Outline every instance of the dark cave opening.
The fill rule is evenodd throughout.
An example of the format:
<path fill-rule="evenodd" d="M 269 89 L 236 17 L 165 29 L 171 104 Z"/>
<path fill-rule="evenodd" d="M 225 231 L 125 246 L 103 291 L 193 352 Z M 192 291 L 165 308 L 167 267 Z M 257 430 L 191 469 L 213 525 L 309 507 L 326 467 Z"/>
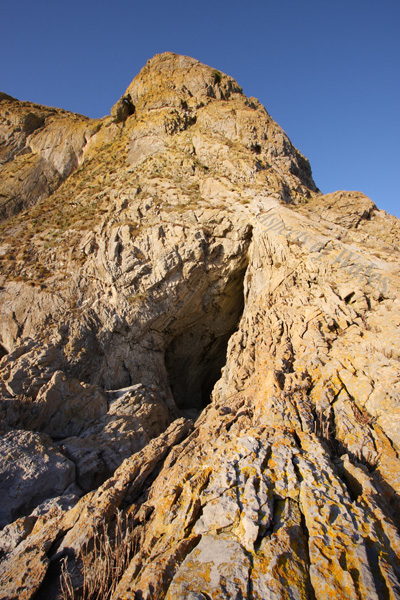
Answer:
<path fill-rule="evenodd" d="M 202 303 L 202 311 L 186 316 L 179 320 L 185 323 L 184 328 L 178 329 L 165 350 L 165 363 L 168 374 L 169 385 L 176 404 L 180 410 L 194 409 L 200 411 L 210 403 L 211 393 L 215 384 L 221 376 L 221 370 L 226 362 L 226 355 L 228 342 L 232 334 L 236 331 L 244 308 L 243 285 L 245 269 L 241 269 L 225 287 L 205 294 L 207 301 Z"/>
<path fill-rule="evenodd" d="M 176 404 L 182 410 L 192 409 L 201 410 L 210 402 L 211 393 L 215 384 L 221 375 L 221 370 L 226 361 L 226 352 L 228 341 L 235 329 L 230 333 L 219 337 L 204 344 L 198 343 L 202 336 L 196 329 L 183 333 L 173 340 L 167 349 L 166 358 L 166 366 L 168 371 L 170 388 Z"/>
<path fill-rule="evenodd" d="M 9 353 L 8 352 L 0 342 L 0 360 L 5 356 Z"/>

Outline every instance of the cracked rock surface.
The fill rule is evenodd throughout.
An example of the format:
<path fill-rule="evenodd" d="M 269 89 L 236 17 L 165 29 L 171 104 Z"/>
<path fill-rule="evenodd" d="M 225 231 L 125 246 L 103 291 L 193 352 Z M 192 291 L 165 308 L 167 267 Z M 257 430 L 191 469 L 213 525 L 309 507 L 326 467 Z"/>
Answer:
<path fill-rule="evenodd" d="M 0 93 L 1 134 L 0 245 L 0 442 L 1 464 L 0 599 L 61 599 L 62 568 L 79 598 L 88 572 L 103 569 L 96 547 L 122 523 L 131 551 L 106 592 L 112 600 L 238 599 L 270 600 L 391 600 L 400 598 L 400 295 L 400 223 L 358 191 L 322 195 L 313 181 L 309 164 L 255 98 L 246 98 L 234 79 L 188 57 L 167 53 L 151 58 L 105 119 L 95 120 L 18 101 Z M 18 184 L 12 172 L 25 173 Z"/>

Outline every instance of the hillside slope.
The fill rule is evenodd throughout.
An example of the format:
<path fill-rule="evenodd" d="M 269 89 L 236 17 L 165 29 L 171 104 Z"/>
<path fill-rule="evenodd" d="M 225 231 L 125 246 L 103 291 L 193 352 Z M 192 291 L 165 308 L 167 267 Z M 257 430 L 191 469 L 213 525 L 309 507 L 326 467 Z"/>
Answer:
<path fill-rule="evenodd" d="M 60 570 L 78 593 L 83 584 L 83 572 L 103 570 L 92 543 L 111 536 L 120 511 L 131 550 L 108 597 L 140 599 L 379 599 L 400 598 L 400 427 L 400 312 L 399 221 L 380 210 L 359 191 L 322 195 L 313 181 L 310 165 L 255 98 L 247 98 L 233 78 L 187 57 L 166 53 L 149 60 L 108 116 L 97 120 L 0 96 L 0 395 L 1 434 L 0 447 L 0 598 L 61 599 Z"/>

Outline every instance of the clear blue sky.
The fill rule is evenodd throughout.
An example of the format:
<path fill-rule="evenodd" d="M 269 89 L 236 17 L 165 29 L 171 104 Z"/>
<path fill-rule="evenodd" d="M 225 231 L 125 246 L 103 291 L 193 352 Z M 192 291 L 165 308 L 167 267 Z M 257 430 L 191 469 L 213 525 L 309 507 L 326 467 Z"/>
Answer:
<path fill-rule="evenodd" d="M 57 0 L 2 0 L 0 7 L 1 26 L 0 90 L 22 99 L 59 107 L 96 117 L 105 115 L 148 59 L 158 52 L 169 51 L 189 55 L 233 76 L 249 95 L 258 97 L 272 116 L 285 130 L 293 142 L 310 161 L 317 186 L 325 193 L 340 189 L 359 190 L 369 195 L 379 207 L 400 217 L 399 167 L 400 161 L 400 0 L 250 0 L 246 2 L 213 0 L 150 0 L 139 2 L 135 0 L 71 0 L 64 2 Z"/>

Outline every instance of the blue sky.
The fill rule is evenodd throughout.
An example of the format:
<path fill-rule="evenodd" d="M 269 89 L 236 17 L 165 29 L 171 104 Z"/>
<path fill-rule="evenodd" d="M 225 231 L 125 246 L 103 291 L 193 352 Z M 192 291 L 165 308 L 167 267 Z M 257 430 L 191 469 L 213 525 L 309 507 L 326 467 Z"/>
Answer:
<path fill-rule="evenodd" d="M 169 51 L 190 55 L 234 77 L 247 95 L 258 97 L 298 148 L 310 160 L 316 185 L 325 193 L 340 189 L 359 190 L 370 196 L 378 207 L 400 217 L 399 169 L 400 99 L 400 0 L 335 0 L 250 0 L 246 2 L 210 0 L 149 0 L 145 3 L 134 0 L 72 0 L 68 2 L 41 0 L 2 0 L 0 11 L 1 21 L 0 90 L 22 99 L 64 108 L 94 117 L 104 116 L 150 57 L 159 52 Z"/>

